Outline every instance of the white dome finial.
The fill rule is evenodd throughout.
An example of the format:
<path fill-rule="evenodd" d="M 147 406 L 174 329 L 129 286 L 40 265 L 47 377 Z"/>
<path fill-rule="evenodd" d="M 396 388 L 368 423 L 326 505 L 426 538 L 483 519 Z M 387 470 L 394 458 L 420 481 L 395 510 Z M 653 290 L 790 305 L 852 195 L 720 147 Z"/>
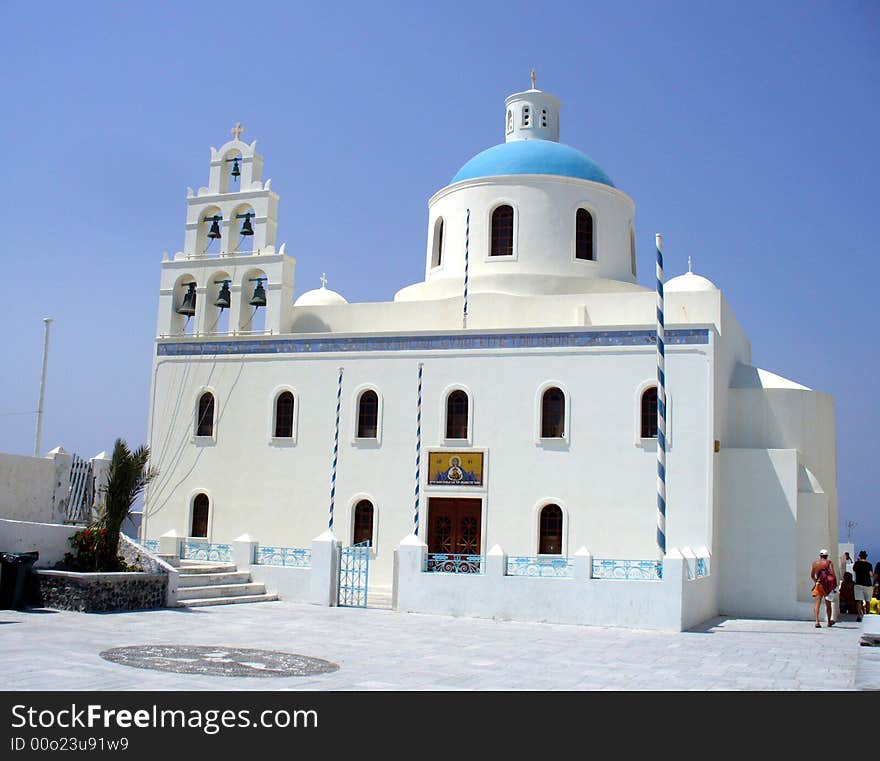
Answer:
<path fill-rule="evenodd" d="M 688 258 L 688 273 L 692 273 L 692 259 L 690 255 Z"/>

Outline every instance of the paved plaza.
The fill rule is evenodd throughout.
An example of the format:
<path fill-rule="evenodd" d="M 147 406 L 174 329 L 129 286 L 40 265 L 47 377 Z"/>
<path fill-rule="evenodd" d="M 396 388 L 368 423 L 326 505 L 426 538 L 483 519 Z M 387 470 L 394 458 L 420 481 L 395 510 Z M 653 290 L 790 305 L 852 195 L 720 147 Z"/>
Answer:
<path fill-rule="evenodd" d="M 51 610 L 0 611 L 0 670 L 6 690 L 663 690 L 845 690 L 857 687 L 860 623 L 843 621 L 830 628 L 815 629 L 809 621 L 775 621 L 717 618 L 682 634 L 606 628 L 485 620 L 402 613 L 381 609 L 327 608 L 279 601 L 255 604 L 106 614 L 88 614 Z M 186 674 L 140 668 L 100 657 L 108 650 L 148 645 L 180 647 L 182 661 L 200 645 L 215 649 L 221 659 L 225 649 L 244 648 L 277 651 L 326 661 L 339 667 L 301 676 L 217 676 L 218 669 L 185 668 Z"/>

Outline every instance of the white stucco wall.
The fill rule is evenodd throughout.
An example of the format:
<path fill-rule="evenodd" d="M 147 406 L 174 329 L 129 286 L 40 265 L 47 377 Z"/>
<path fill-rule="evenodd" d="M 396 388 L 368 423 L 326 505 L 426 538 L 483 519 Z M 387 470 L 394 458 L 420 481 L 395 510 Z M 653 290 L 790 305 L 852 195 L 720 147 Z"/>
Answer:
<path fill-rule="evenodd" d="M 0 517 L 16 520 L 49 521 L 56 517 L 54 513 L 56 488 L 58 484 L 57 464 L 54 459 L 30 457 L 8 454 L 0 454 Z"/>
<path fill-rule="evenodd" d="M 805 579 L 809 579 L 810 562 L 801 546 L 823 540 L 812 532 L 823 522 L 814 517 L 802 523 L 805 509 L 817 505 L 806 505 L 803 495 L 798 493 L 798 454 L 797 450 L 751 449 L 724 449 L 721 453 L 721 500 L 723 505 L 719 546 L 714 558 L 715 566 L 719 574 L 719 612 L 728 615 L 801 619 L 809 616 L 809 604 L 804 596 Z M 817 544 L 813 554 L 822 546 L 828 546 L 826 532 L 824 545 Z"/>
<path fill-rule="evenodd" d="M 273 355 L 244 357 L 159 358 L 150 445 L 160 476 L 148 489 L 145 534 L 152 539 L 171 529 L 189 532 L 191 500 L 202 489 L 211 499 L 209 540 L 227 542 L 244 533 L 273 546 L 306 547 L 327 526 L 337 367 L 344 367 L 334 527 L 342 543 L 351 543 L 353 506 L 361 498 L 374 503 L 376 553 L 371 573 L 374 584 L 390 584 L 393 546 L 412 530 L 418 361 L 423 363 L 421 523 L 428 526 L 430 496 L 470 496 L 483 500 L 482 548 L 498 543 L 514 554 L 530 555 L 538 551 L 534 514 L 539 505 L 552 501 L 564 508 L 564 547 L 588 546 L 598 557 L 651 558 L 656 552 L 656 442 L 637 439 L 638 391 L 655 380 L 657 359 L 651 346 L 567 349 Z M 712 457 L 711 432 L 706 420 L 710 380 L 706 346 L 669 346 L 668 499 L 675 507 L 667 520 L 668 542 L 696 547 L 710 546 L 706 470 Z M 444 440 L 444 399 L 450 388 L 461 386 L 471 395 L 472 437 L 467 446 L 485 451 L 485 486 L 467 488 L 427 486 L 427 450 L 462 446 Z M 560 385 L 569 395 L 571 429 L 566 440 L 542 442 L 536 439 L 537 394 L 547 383 Z M 355 395 L 365 386 L 375 387 L 383 399 L 379 442 L 354 441 Z M 272 401 L 282 387 L 296 393 L 296 440 L 290 442 L 271 440 Z M 216 437 L 206 441 L 192 437 L 196 401 L 202 388 L 212 388 L 217 401 Z"/>
<path fill-rule="evenodd" d="M 677 551 L 671 550 L 664 561 L 663 579 L 655 581 L 613 580 L 587 578 L 589 564 L 578 570 L 577 563 L 573 578 L 546 578 L 505 575 L 506 555 L 497 547 L 483 562 L 483 572 L 476 574 L 423 572 L 425 546 L 404 541 L 398 549 L 398 573 L 397 604 L 400 611 L 501 619 L 680 631 L 712 617 L 717 609 L 711 577 L 688 580 L 683 558 Z"/>
<path fill-rule="evenodd" d="M 0 552 L 40 552 L 36 567 L 43 568 L 50 568 L 63 559 L 65 554 L 72 551 L 68 539 L 81 528 L 78 526 L 0 519 Z"/>

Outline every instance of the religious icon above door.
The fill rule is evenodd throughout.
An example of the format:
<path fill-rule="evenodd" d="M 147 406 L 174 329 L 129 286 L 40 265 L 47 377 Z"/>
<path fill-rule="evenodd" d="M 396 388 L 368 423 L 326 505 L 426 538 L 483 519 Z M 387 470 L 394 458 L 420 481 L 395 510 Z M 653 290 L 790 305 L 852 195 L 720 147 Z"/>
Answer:
<path fill-rule="evenodd" d="M 483 452 L 463 451 L 429 451 L 429 470 L 428 481 L 429 485 L 453 486 L 457 485 L 468 486 L 483 486 Z"/>

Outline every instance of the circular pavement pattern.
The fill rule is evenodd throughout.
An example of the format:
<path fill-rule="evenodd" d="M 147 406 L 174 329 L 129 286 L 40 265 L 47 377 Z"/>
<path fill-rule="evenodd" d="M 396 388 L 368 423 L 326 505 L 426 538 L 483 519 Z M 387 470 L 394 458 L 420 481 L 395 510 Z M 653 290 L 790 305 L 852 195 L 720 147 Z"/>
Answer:
<path fill-rule="evenodd" d="M 292 653 L 254 649 L 211 646 L 141 645 L 113 648 L 100 653 L 100 657 L 108 661 L 136 668 L 178 673 L 228 677 L 254 677 L 258 678 L 310 676 L 335 672 L 340 668 L 336 663 Z"/>

